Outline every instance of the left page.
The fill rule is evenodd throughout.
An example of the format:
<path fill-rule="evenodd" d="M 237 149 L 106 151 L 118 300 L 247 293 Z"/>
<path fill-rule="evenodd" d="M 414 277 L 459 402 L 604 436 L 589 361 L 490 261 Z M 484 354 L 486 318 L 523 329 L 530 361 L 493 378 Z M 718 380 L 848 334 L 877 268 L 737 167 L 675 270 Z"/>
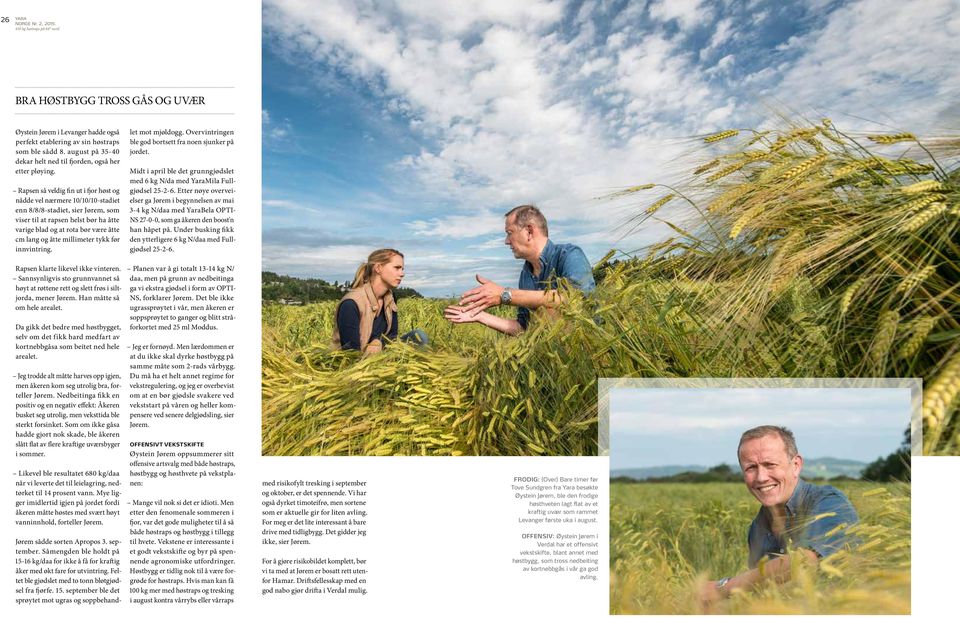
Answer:
<path fill-rule="evenodd" d="M 36 616 L 70 613 L 123 616 L 136 612 L 235 615 L 248 611 L 321 609 L 334 615 L 387 615 L 402 607 L 433 615 L 506 613 L 603 616 L 607 607 L 606 555 L 607 457 L 268 457 L 261 429 L 261 134 L 271 123 L 261 104 L 261 7 L 259 2 L 168 2 L 162 8 L 130 3 L 25 2 L 4 8 L 0 29 L 4 50 L 3 117 L 4 268 L 9 283 L 2 287 L 7 366 L 1 390 L 9 411 L 4 423 L 3 613 Z M 306 390 L 292 395 L 294 404 L 325 390 L 308 376 Z M 315 330 L 317 348 L 329 346 L 328 330 Z M 308 155 L 294 151 L 292 157 L 312 165 Z M 311 234 L 305 218 L 295 223 Z M 593 393 L 592 382 L 576 392 Z"/>
<path fill-rule="evenodd" d="M 144 607 L 235 606 L 252 553 L 243 547 L 255 541 L 243 533 L 245 506 L 251 496 L 250 461 L 259 456 L 256 389 L 259 348 L 255 330 L 259 273 L 259 3 L 176 2 L 150 7 L 129 3 L 5 2 L 0 32 L 3 43 L 3 239 L 4 380 L 4 488 L 3 599 L 7 616 L 81 611 L 125 615 Z"/>

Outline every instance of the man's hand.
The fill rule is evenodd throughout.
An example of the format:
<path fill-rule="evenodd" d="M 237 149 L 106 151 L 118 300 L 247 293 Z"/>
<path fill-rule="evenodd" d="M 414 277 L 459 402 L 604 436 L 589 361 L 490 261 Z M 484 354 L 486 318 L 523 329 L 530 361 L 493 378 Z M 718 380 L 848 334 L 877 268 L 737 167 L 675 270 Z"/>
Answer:
<path fill-rule="evenodd" d="M 700 609 L 702 613 L 712 613 L 713 607 L 720 601 L 726 597 L 723 590 L 717 587 L 718 581 L 709 580 L 702 583 L 697 590 L 697 598 Z"/>
<path fill-rule="evenodd" d="M 480 285 L 464 293 L 462 296 L 459 304 L 467 311 L 481 311 L 500 304 L 501 295 L 504 288 L 478 274 L 476 277 L 477 281 Z"/>
<path fill-rule="evenodd" d="M 749 590 L 765 581 L 770 581 L 778 585 L 789 581 L 791 577 L 791 559 L 794 558 L 811 567 L 816 568 L 819 562 L 819 557 L 815 552 L 807 548 L 803 548 L 789 554 L 766 560 L 762 568 L 754 568 L 731 577 L 722 588 L 717 586 L 718 581 L 707 581 L 697 586 L 697 595 L 702 613 L 710 613 L 718 601 L 729 597 L 731 593 L 737 590 Z"/>
<path fill-rule="evenodd" d="M 466 308 L 459 305 L 450 305 L 444 309 L 444 318 L 453 323 L 459 324 L 476 322 L 480 321 L 481 310 L 468 311 Z"/>

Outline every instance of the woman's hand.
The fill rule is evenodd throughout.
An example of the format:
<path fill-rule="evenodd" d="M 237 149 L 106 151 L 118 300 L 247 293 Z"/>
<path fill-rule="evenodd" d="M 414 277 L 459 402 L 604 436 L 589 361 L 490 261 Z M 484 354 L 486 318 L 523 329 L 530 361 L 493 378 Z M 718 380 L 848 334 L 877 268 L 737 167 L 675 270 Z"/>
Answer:
<path fill-rule="evenodd" d="M 464 323 L 471 323 L 480 321 L 480 316 L 484 313 L 481 309 L 467 310 L 459 305 L 450 305 L 444 309 L 444 318 L 453 323 L 461 324 Z"/>
<path fill-rule="evenodd" d="M 383 345 L 382 341 L 378 340 L 371 340 L 368 344 L 364 350 L 362 356 L 364 358 L 374 354 L 380 353 L 383 349 Z"/>

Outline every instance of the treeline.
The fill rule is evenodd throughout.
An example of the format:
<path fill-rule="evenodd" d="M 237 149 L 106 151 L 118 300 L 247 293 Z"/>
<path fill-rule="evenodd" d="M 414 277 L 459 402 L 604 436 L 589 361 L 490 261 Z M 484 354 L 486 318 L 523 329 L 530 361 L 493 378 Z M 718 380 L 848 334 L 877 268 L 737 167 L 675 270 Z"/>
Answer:
<path fill-rule="evenodd" d="M 693 473 L 693 475 L 688 475 L 685 473 L 671 477 L 653 477 L 644 479 L 640 479 L 624 476 L 611 477 L 610 483 L 634 484 L 653 483 L 699 483 L 734 482 L 739 484 L 743 484 L 743 478 L 739 475 L 733 478 L 726 478 L 720 479 L 712 478 L 702 473 Z M 802 479 L 808 482 L 819 483 L 831 483 L 845 481 L 868 480 L 873 479 L 855 478 L 845 475 L 840 475 L 827 478 L 801 476 Z"/>
<path fill-rule="evenodd" d="M 300 278 L 263 271 L 261 280 L 262 296 L 262 301 L 292 304 L 306 304 L 330 300 L 338 300 L 349 290 L 350 282 L 346 281 L 342 283 L 337 281 L 330 283 L 322 279 L 314 278 Z M 395 298 L 422 297 L 415 289 L 402 287 L 394 291 Z"/>
<path fill-rule="evenodd" d="M 881 457 L 868 465 L 862 473 L 862 478 L 866 480 L 879 481 L 910 481 L 911 444 L 910 427 L 906 428 L 900 448 L 885 457 Z"/>
<path fill-rule="evenodd" d="M 674 475 L 641 479 L 625 476 L 619 476 L 611 478 L 611 483 L 705 483 L 728 482 L 743 483 L 743 477 L 740 472 L 733 470 L 728 464 L 721 464 L 711 468 L 704 472 L 688 471 L 681 472 Z M 826 479 L 815 479 L 819 480 L 826 480 L 826 482 L 856 480 L 844 474 Z M 813 479 L 802 477 L 808 481 Z M 882 480 L 872 478 L 867 480 Z"/>
<path fill-rule="evenodd" d="M 726 482 L 742 482 L 742 475 L 738 472 L 733 471 L 729 465 L 721 464 L 710 468 L 706 472 L 688 471 L 681 472 L 673 475 L 660 477 L 650 477 L 643 479 L 637 479 L 625 476 L 612 477 L 611 482 L 628 483 L 703 483 Z"/>

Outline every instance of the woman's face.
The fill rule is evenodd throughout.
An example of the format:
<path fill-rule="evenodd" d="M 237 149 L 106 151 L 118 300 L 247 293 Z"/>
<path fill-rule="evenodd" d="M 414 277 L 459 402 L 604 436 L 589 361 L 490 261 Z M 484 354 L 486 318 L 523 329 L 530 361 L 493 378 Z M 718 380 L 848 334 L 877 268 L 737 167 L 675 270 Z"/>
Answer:
<path fill-rule="evenodd" d="M 387 264 L 376 265 L 375 270 L 377 274 L 390 290 L 399 287 L 404 276 L 404 261 L 402 257 L 398 255 L 393 255 Z"/>

